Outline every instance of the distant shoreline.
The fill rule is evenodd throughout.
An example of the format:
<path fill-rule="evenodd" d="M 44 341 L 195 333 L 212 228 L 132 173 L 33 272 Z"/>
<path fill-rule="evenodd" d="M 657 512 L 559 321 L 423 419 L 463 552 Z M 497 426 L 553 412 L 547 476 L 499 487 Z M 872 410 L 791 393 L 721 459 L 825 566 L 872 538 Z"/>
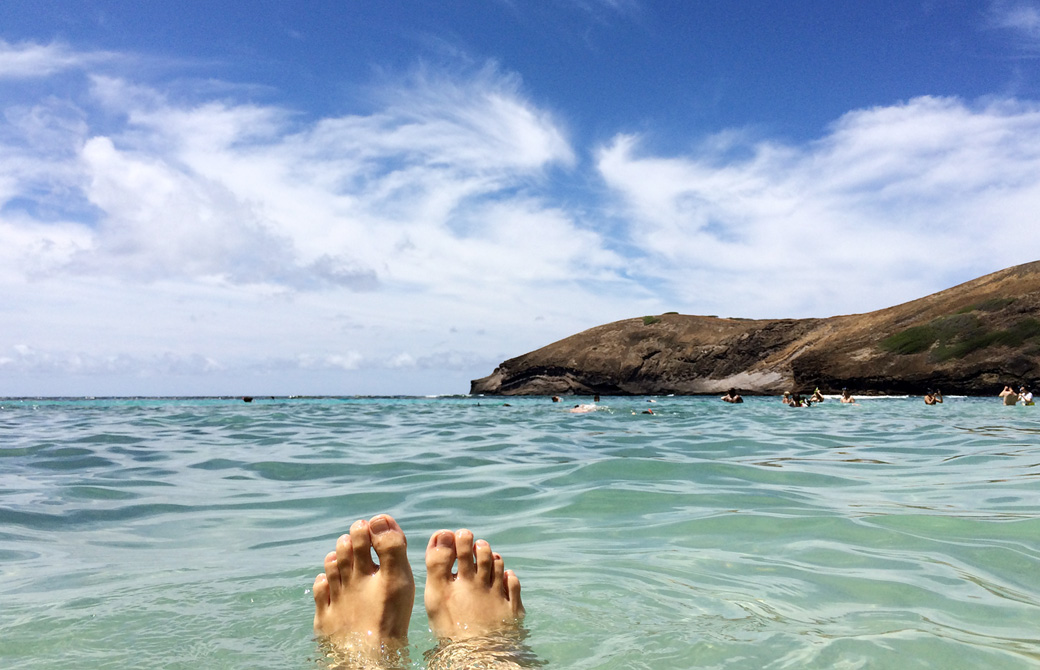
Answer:
<path fill-rule="evenodd" d="M 401 395 L 258 395 L 251 396 L 233 395 L 209 395 L 109 396 L 0 396 L 0 402 L 51 401 L 183 401 L 197 400 L 242 402 L 247 398 L 252 402 L 272 401 L 349 400 L 427 400 L 450 399 L 462 400 L 469 399 L 543 399 L 550 401 L 553 395 L 539 394 L 529 394 L 515 395 L 483 393 L 477 394 Z M 715 398 L 717 393 L 696 394 L 599 394 L 602 399 L 659 398 Z M 925 394 L 880 394 L 863 393 L 853 394 L 856 399 L 900 399 L 921 397 Z M 995 392 L 991 395 L 959 394 L 943 394 L 947 398 L 998 398 Z M 758 393 L 741 391 L 746 398 L 780 398 L 783 394 Z M 591 398 L 597 394 L 554 394 L 562 398 L 572 399 Z M 838 400 L 841 394 L 824 393 L 824 397 L 829 400 Z"/>

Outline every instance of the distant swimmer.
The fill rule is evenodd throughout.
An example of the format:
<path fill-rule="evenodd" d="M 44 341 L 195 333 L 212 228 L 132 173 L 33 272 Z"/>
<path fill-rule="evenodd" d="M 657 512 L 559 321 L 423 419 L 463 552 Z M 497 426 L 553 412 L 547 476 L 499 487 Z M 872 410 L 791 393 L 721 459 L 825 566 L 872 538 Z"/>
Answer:
<path fill-rule="evenodd" d="M 1011 385 L 1005 385 L 1004 389 L 999 393 L 999 397 L 1002 398 L 1003 404 L 1006 406 L 1010 406 L 1015 405 L 1018 401 L 1019 397 Z"/>
<path fill-rule="evenodd" d="M 791 395 L 790 401 L 788 404 L 789 407 L 804 407 L 809 406 L 808 401 L 803 400 L 802 394 L 795 393 Z"/>
<path fill-rule="evenodd" d="M 810 402 L 821 403 L 819 402 L 824 402 L 825 399 L 818 387 L 814 391 L 813 395 L 810 399 Z"/>
<path fill-rule="evenodd" d="M 851 395 L 847 389 L 843 387 L 841 395 L 840 402 L 844 404 L 855 404 L 855 399 Z"/>
<path fill-rule="evenodd" d="M 575 406 L 569 410 L 572 413 L 587 413 L 592 412 L 597 410 L 599 408 L 594 404 L 580 404 Z"/>
<path fill-rule="evenodd" d="M 933 391 L 929 389 L 924 396 L 924 402 L 928 405 L 934 405 L 943 403 L 943 397 L 941 391 L 937 390 Z"/>
<path fill-rule="evenodd" d="M 1019 392 L 1019 398 L 1023 405 L 1030 406 L 1034 405 L 1033 395 L 1030 390 L 1025 386 L 1021 386 Z"/>
<path fill-rule="evenodd" d="M 743 403 L 742 397 L 737 393 L 736 389 L 731 389 L 728 390 L 727 394 L 721 397 L 721 400 L 728 403 L 732 403 L 736 404 Z"/>
<path fill-rule="evenodd" d="M 791 395 L 792 395 L 790 391 L 785 391 L 782 396 L 782 401 L 784 405 L 790 405 L 792 401 Z"/>
<path fill-rule="evenodd" d="M 558 403 L 560 402 L 560 398 L 559 397 L 554 395 L 551 399 L 553 403 Z"/>

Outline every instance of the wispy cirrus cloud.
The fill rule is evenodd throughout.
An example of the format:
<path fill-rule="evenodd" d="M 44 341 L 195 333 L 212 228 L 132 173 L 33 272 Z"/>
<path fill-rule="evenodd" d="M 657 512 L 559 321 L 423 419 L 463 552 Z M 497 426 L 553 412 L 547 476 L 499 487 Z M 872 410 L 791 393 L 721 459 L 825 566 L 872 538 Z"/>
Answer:
<path fill-rule="evenodd" d="M 81 52 L 59 42 L 54 42 L 45 45 L 30 42 L 15 44 L 0 40 L 0 79 L 23 79 L 47 77 L 59 72 L 72 69 L 82 69 L 113 58 L 112 54 L 101 52 Z"/>
<path fill-rule="evenodd" d="M 90 97 L 108 113 L 122 115 L 126 124 L 100 136 L 84 123 L 89 112 L 81 109 L 77 124 L 48 138 L 48 147 L 31 146 L 0 177 L 7 185 L 8 216 L 28 200 L 57 191 L 89 205 L 97 219 L 76 233 L 45 245 L 53 251 L 45 258 L 24 247 L 23 264 L 38 271 L 107 274 L 148 281 L 163 277 L 220 277 L 232 283 L 269 283 L 299 289 L 333 284 L 371 290 L 382 276 L 401 281 L 421 276 L 433 281 L 446 269 L 495 252 L 503 228 L 492 221 L 475 221 L 474 212 L 494 213 L 496 218 L 537 217 L 538 201 L 515 191 L 540 180 L 548 166 L 573 164 L 574 156 L 564 136 L 551 118 L 519 97 L 514 79 L 487 68 L 466 81 L 436 79 L 424 72 L 383 94 L 385 108 L 370 115 L 326 118 L 302 127 L 294 124 L 291 113 L 277 108 L 213 101 L 190 105 L 170 103 L 159 90 L 107 76 L 92 76 Z M 44 101 L 23 117 L 56 120 L 60 110 Z M 585 250 L 599 243 L 586 234 L 579 244 Z M 10 128 L 11 148 L 25 134 Z M 585 255 L 571 244 L 574 260 Z M 550 208 L 550 219 L 565 224 Z M 64 230 L 54 226 L 52 238 Z"/>
<path fill-rule="evenodd" d="M 899 301 L 907 282 L 940 275 L 945 267 L 976 268 L 979 273 L 1040 257 L 1040 239 L 1030 233 L 1035 224 L 1032 213 L 1040 204 L 1040 105 L 1005 101 L 972 106 L 960 100 L 924 97 L 899 105 L 849 112 L 817 141 L 799 147 L 764 140 L 747 147 L 749 159 L 733 161 L 713 152 L 661 157 L 640 153 L 638 137 L 620 136 L 598 153 L 598 169 L 619 198 L 621 216 L 631 221 L 631 244 L 647 255 L 646 267 L 662 269 L 658 277 L 685 298 L 727 313 L 734 299 L 750 314 L 779 316 L 803 313 L 811 301 L 866 311 Z"/>
<path fill-rule="evenodd" d="M 991 28 L 1008 31 L 1015 35 L 1020 45 L 1027 50 L 1034 51 L 1040 50 L 1040 3 L 1035 0 L 994 0 L 989 7 L 988 21 Z"/>

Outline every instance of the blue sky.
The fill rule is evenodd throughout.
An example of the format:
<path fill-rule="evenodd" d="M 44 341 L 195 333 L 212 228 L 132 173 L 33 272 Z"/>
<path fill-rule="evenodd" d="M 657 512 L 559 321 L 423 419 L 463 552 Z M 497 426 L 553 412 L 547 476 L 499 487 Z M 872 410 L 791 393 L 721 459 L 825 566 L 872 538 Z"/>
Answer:
<path fill-rule="evenodd" d="M 503 360 L 598 324 L 665 311 L 760 318 L 821 316 L 868 311 L 904 302 L 1008 266 L 1040 258 L 1040 0 L 888 2 L 642 2 L 637 0 L 204 2 L 12 1 L 0 8 L 0 395 L 329 394 L 459 394 Z"/>

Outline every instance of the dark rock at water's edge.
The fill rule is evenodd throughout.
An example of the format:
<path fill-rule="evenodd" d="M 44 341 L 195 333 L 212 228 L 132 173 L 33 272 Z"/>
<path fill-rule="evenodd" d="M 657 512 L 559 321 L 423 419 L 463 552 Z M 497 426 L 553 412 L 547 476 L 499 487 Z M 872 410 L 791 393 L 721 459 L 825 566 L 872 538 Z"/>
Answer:
<path fill-rule="evenodd" d="M 629 319 L 595 327 L 500 364 L 491 375 L 471 382 L 471 394 L 522 395 L 600 394 L 604 395 L 715 394 L 734 387 L 747 394 L 776 394 L 788 390 L 804 393 L 817 387 L 829 394 L 846 387 L 854 394 L 921 394 L 932 388 L 947 394 L 994 395 L 1007 383 L 1032 385 L 1040 381 L 1040 265 L 1039 261 L 1009 268 L 908 303 L 865 314 L 806 319 L 751 320 L 670 314 Z"/>

